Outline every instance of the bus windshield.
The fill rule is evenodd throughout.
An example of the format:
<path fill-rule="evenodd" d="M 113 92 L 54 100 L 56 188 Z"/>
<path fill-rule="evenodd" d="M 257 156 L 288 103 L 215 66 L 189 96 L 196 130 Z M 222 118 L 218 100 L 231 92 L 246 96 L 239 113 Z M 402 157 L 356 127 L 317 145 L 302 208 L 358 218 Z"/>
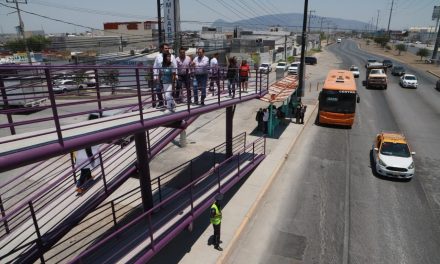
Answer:
<path fill-rule="evenodd" d="M 348 114 L 351 113 L 355 113 L 356 103 L 356 92 L 352 91 L 324 90 L 320 93 L 319 106 L 320 110 L 322 111 L 338 113 L 344 113 Z"/>

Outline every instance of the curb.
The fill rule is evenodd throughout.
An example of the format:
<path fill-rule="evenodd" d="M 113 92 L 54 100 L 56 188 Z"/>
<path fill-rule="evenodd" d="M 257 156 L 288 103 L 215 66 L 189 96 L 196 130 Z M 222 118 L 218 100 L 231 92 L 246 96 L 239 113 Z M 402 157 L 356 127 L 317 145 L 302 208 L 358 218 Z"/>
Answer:
<path fill-rule="evenodd" d="M 296 144 L 297 140 L 302 133 L 306 125 L 310 120 L 313 114 L 310 114 L 305 123 L 301 128 L 299 132 L 292 140 L 287 150 L 284 154 L 284 158 L 281 159 L 273 171 L 263 188 L 259 193 L 256 199 L 253 203 L 251 207 L 248 211 L 245 216 L 231 240 L 227 247 L 225 249 L 223 254 L 219 256 L 216 262 L 218 264 L 224 263 L 225 259 L 229 257 L 231 253 L 231 250 L 237 241 L 245 227 L 246 227 L 250 219 L 255 213 L 255 211 L 261 200 L 266 193 L 269 188 L 278 174 L 281 168 L 287 160 L 289 152 L 290 152 L 295 144 Z M 313 106 L 311 113 L 315 112 L 318 105 L 319 101 Z"/>
<path fill-rule="evenodd" d="M 440 78 L 440 75 L 439 75 L 435 73 L 430 70 L 427 70 L 427 72 L 433 75 L 438 78 Z"/>

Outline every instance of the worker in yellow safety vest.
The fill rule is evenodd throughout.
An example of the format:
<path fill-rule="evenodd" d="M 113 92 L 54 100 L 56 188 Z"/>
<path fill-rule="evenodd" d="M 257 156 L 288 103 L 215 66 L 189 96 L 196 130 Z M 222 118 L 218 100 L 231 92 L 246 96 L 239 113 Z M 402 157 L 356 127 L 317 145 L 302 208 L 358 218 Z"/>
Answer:
<path fill-rule="evenodd" d="M 212 204 L 210 212 L 210 221 L 213 226 L 214 232 L 213 238 L 214 248 L 220 251 L 224 250 L 222 249 L 219 244 L 223 241 L 220 240 L 220 232 L 222 216 L 221 209 L 220 201 L 223 199 L 223 194 L 219 193 L 220 194 L 217 194 L 215 198 L 215 202 Z"/>

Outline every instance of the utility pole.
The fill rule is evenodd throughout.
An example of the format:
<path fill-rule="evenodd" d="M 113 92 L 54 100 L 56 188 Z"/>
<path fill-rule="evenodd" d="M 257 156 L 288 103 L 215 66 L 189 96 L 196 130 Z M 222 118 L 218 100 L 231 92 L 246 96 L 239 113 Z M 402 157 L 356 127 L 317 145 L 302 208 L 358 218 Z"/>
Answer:
<path fill-rule="evenodd" d="M 287 35 L 285 35 L 284 51 L 284 57 L 287 64 Z"/>
<path fill-rule="evenodd" d="M 158 31 L 159 35 L 158 36 L 158 40 L 159 46 L 161 45 L 162 41 L 162 27 L 161 10 L 161 4 L 160 0 L 157 0 L 157 6 L 158 22 Z"/>
<path fill-rule="evenodd" d="M 433 51 L 431 59 L 434 60 L 437 58 L 438 49 L 440 38 L 440 27 L 438 27 L 437 36 L 436 35 L 436 40 Z"/>
<path fill-rule="evenodd" d="M 26 52 L 28 59 L 29 64 L 32 65 L 32 60 L 31 58 L 29 49 L 28 44 L 26 40 L 24 32 L 25 32 L 24 27 L 24 23 L 23 23 L 20 11 L 19 4 L 18 0 L 6 0 L 7 3 L 14 3 L 16 4 L 16 8 L 19 20 L 19 29 L 22 40 L 23 39 L 25 47 Z M 25 2 L 22 3 L 26 3 L 26 0 Z"/>
<path fill-rule="evenodd" d="M 388 24 L 387 28 L 388 38 L 390 39 L 391 34 L 390 29 L 390 25 L 391 19 L 393 8 L 394 0 L 392 0 L 390 12 Z"/>
<path fill-rule="evenodd" d="M 326 45 L 328 45 L 330 36 L 330 22 L 327 22 L 327 27 L 328 31 L 327 33 L 327 37 L 326 40 L 327 38 Z"/>
<path fill-rule="evenodd" d="M 310 21 L 312 14 L 311 16 L 312 12 L 314 12 L 312 13 L 317 12 L 315 10 L 311 10 L 309 11 L 308 26 L 308 32 L 310 35 L 310 30 L 311 24 L 310 26 Z"/>
<path fill-rule="evenodd" d="M 377 13 L 376 26 L 376 33 L 378 29 L 378 23 L 380 11 L 379 8 L 377 11 L 378 15 Z"/>
<path fill-rule="evenodd" d="M 306 39 L 307 31 L 306 33 L 307 27 L 307 20 L 308 4 L 308 0 L 305 0 L 304 3 L 303 23 L 302 34 L 301 56 L 300 62 L 299 75 L 299 80 L 297 89 L 295 93 L 296 98 L 297 97 L 303 97 L 304 93 L 304 80 L 305 60 L 305 53 Z M 291 101 L 294 98 L 292 94 Z"/>

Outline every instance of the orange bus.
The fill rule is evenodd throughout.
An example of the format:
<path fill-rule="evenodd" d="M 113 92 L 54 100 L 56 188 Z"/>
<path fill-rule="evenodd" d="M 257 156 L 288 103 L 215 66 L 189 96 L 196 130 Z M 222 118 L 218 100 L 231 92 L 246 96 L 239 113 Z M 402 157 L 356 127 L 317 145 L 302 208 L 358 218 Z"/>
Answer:
<path fill-rule="evenodd" d="M 325 81 L 319 96 L 319 115 L 318 120 L 319 124 L 323 124 L 347 126 L 351 128 L 354 122 L 355 117 L 356 103 L 359 103 L 360 99 L 357 93 L 356 83 L 352 72 L 345 70 L 330 70 Z"/>

